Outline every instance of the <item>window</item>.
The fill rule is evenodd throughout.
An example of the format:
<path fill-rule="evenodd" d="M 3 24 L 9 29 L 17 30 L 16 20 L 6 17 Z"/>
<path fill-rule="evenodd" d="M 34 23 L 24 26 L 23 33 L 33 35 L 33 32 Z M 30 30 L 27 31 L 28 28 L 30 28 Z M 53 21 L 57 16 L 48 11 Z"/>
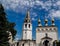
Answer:
<path fill-rule="evenodd" d="M 21 45 L 24 46 L 24 44 Z"/>
<path fill-rule="evenodd" d="M 30 25 L 29 23 L 29 27 L 30 29 Z"/>
<path fill-rule="evenodd" d="M 26 21 L 27 23 L 27 20 Z"/>
<path fill-rule="evenodd" d="M 27 28 L 27 24 L 25 24 L 25 28 Z"/>
<path fill-rule="evenodd" d="M 44 46 L 48 46 L 49 42 L 48 40 L 45 40 L 43 43 Z"/>
<path fill-rule="evenodd" d="M 56 28 L 53 29 L 56 30 Z"/>

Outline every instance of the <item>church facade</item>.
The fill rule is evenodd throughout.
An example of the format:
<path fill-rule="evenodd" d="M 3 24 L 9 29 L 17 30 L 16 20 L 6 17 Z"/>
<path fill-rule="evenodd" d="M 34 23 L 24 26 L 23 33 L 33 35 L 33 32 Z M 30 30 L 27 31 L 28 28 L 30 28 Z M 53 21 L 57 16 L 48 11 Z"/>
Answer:
<path fill-rule="evenodd" d="M 29 10 L 26 15 L 22 29 L 22 39 L 17 42 L 12 43 L 12 46 L 53 46 L 55 41 L 58 40 L 58 30 L 56 26 L 55 25 L 53 17 L 51 21 L 51 26 L 48 26 L 48 21 L 49 20 L 45 19 L 45 26 L 42 26 L 41 21 L 42 20 L 38 19 L 38 26 L 36 28 L 36 40 L 33 40 L 32 37 L 32 26 Z"/>
<path fill-rule="evenodd" d="M 39 46 L 54 46 L 54 43 L 57 39 L 58 41 L 58 35 L 57 28 L 54 23 L 54 19 L 52 19 L 52 25 L 50 26 L 49 27 L 47 23 L 48 21 L 49 20 L 45 19 L 45 25 L 46 26 L 42 27 L 41 22 L 41 20 L 38 21 L 38 27 L 36 29 L 36 45 Z"/>

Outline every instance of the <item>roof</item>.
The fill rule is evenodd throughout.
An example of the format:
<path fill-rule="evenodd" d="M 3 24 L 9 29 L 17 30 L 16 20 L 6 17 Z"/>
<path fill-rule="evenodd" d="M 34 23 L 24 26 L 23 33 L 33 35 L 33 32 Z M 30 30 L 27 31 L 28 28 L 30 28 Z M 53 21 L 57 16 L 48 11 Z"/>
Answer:
<path fill-rule="evenodd" d="M 50 39 L 51 40 L 53 39 L 49 37 L 45 37 L 40 40 L 46 39 Z"/>
<path fill-rule="evenodd" d="M 24 21 L 25 22 L 31 22 L 30 17 L 30 12 L 28 10 Z"/>

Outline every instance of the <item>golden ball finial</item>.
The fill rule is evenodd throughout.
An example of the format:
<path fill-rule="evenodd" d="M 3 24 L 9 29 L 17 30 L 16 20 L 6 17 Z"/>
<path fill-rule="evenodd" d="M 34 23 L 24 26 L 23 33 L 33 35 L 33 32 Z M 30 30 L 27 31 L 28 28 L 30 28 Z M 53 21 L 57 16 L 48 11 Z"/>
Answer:
<path fill-rule="evenodd" d="M 41 21 L 42 20 L 38 19 L 38 26 L 41 27 L 42 25 L 41 26 Z"/>

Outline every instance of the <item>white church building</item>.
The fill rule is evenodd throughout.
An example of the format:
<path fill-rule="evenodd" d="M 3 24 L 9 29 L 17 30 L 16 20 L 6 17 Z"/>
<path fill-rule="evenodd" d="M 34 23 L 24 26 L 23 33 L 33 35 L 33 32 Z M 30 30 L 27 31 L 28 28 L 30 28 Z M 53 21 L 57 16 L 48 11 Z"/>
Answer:
<path fill-rule="evenodd" d="M 12 46 L 54 46 L 55 44 L 54 43 L 57 39 L 58 41 L 58 30 L 56 26 L 55 25 L 53 17 L 51 21 L 51 26 L 48 26 L 48 19 L 43 20 L 45 21 L 45 26 L 42 26 L 41 21 L 42 20 L 38 19 L 38 24 L 36 28 L 36 40 L 33 40 L 32 37 L 33 37 L 32 34 L 32 26 L 29 10 L 26 15 L 22 29 L 22 39 L 17 42 L 12 42 L 12 44 L 11 42 Z"/>

